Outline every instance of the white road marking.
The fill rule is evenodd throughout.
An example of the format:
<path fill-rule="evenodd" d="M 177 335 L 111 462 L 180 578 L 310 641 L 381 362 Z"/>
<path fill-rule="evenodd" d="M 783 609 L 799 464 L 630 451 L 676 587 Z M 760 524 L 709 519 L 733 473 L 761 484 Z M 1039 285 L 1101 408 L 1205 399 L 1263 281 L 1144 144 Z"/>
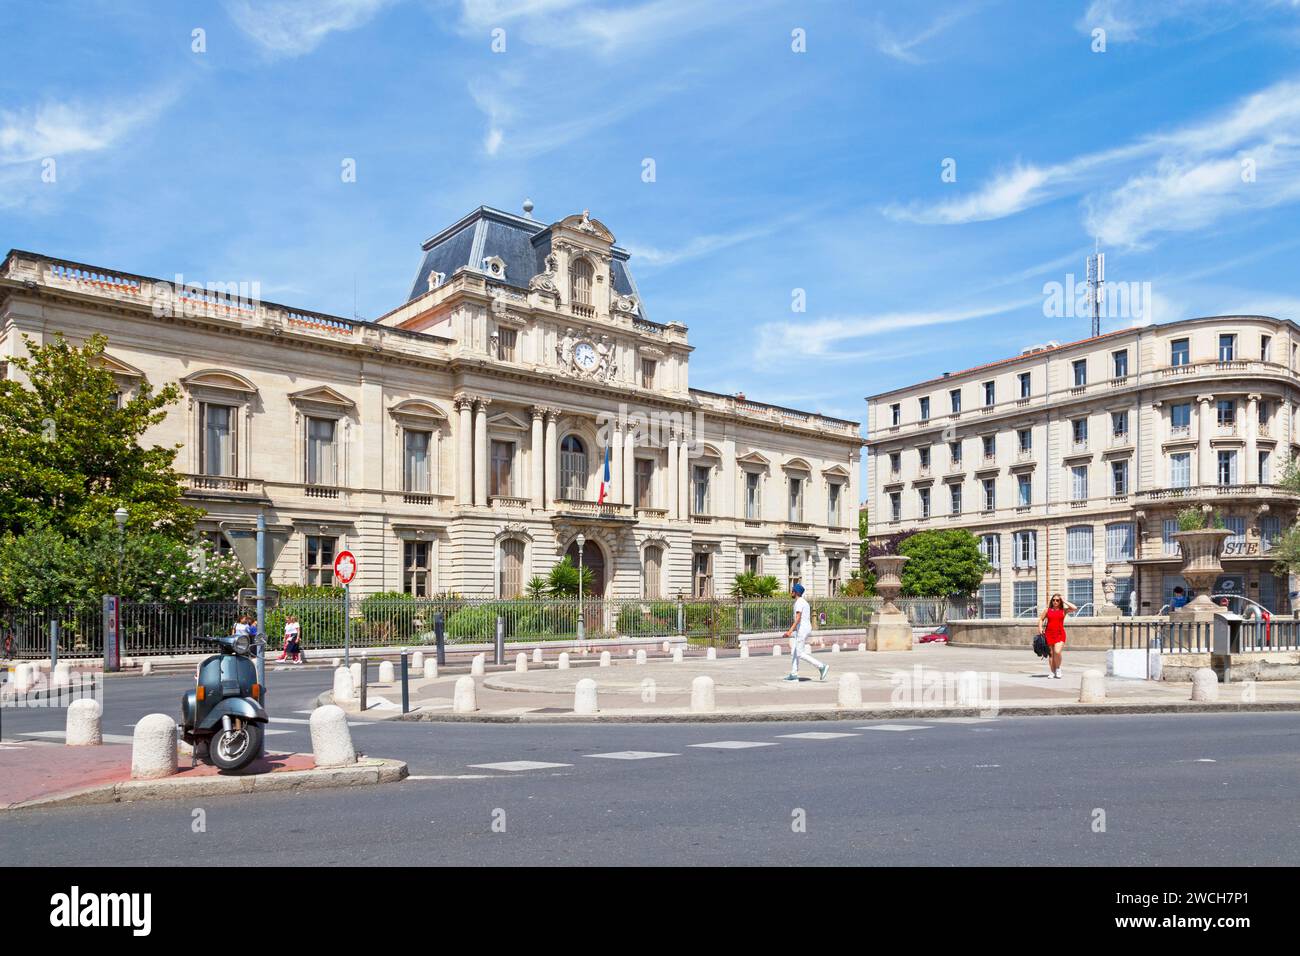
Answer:
<path fill-rule="evenodd" d="M 270 718 L 270 723 L 275 724 L 309 725 L 310 721 L 308 719 L 277 717 Z M 347 725 L 350 727 L 362 727 L 375 725 L 371 722 L 353 722 L 349 721 Z"/>
<path fill-rule="evenodd" d="M 978 724 L 985 723 L 998 719 L 990 717 L 989 718 L 981 717 L 946 717 L 944 718 L 927 718 L 927 722 L 938 723 L 963 724 Z"/>
<path fill-rule="evenodd" d="M 776 746 L 777 742 L 739 741 L 731 740 L 688 745 L 692 747 L 723 749 L 739 749 L 772 746 Z"/>
<path fill-rule="evenodd" d="M 470 779 L 494 779 L 497 775 L 488 774 L 480 775 L 460 774 L 462 775 L 409 775 L 403 779 L 410 781 L 443 780 Z"/>
<path fill-rule="evenodd" d="M 1000 765 L 996 764 L 986 764 L 984 765 L 975 765 L 976 769 L 996 768 L 1000 768 Z"/>
<path fill-rule="evenodd" d="M 650 752 L 638 751 L 623 751 L 621 752 L 615 752 L 599 754 L 590 754 L 585 756 L 592 757 L 610 759 L 629 760 L 636 760 L 675 756 L 679 756 L 681 754 L 671 753 Z"/>
<path fill-rule="evenodd" d="M 555 763 L 521 760 L 485 764 L 471 765 L 471 768 L 478 769 L 501 770 L 511 772 L 516 772 L 537 769 L 560 768 L 573 766 L 566 763 Z"/>
<path fill-rule="evenodd" d="M 930 726 L 922 725 L 890 724 L 882 724 L 856 728 L 862 730 L 895 731 L 916 731 L 930 729 L 934 729 Z"/>
<path fill-rule="evenodd" d="M 66 731 L 56 730 L 54 731 L 26 732 L 18 734 L 17 736 L 37 738 L 39 739 L 62 740 L 66 738 Z M 102 734 L 102 742 L 107 743 L 133 743 L 133 737 L 129 735 Z"/>
<path fill-rule="evenodd" d="M 791 739 L 824 740 L 855 736 L 860 735 L 855 733 L 819 732 L 806 732 L 801 733 L 782 735 L 777 736 Z"/>

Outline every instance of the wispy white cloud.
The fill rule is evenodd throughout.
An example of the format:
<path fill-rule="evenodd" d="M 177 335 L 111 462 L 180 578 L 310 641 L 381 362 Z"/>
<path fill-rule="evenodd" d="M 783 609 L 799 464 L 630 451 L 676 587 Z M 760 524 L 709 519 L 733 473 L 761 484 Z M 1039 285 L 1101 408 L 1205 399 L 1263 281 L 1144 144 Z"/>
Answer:
<path fill-rule="evenodd" d="M 1173 24 L 1180 29 L 1203 35 L 1227 30 L 1249 19 L 1275 11 L 1300 11 L 1300 0 L 1149 0 L 1091 0 L 1076 26 L 1079 31 L 1090 34 L 1096 28 L 1105 29 L 1107 42 L 1128 42 L 1154 39 L 1158 29 Z"/>
<path fill-rule="evenodd" d="M 296 57 L 311 52 L 331 33 L 352 30 L 364 25 L 393 0 L 226 0 L 225 5 L 231 20 L 267 54 L 273 57 Z"/>
<path fill-rule="evenodd" d="M 938 36 L 976 11 L 979 5 L 972 5 L 962 8 L 953 9 L 943 13 L 922 30 L 909 38 L 902 38 L 880 23 L 877 27 L 877 48 L 886 55 L 899 61 L 915 65 L 925 62 L 921 56 L 914 51 L 917 47 Z"/>

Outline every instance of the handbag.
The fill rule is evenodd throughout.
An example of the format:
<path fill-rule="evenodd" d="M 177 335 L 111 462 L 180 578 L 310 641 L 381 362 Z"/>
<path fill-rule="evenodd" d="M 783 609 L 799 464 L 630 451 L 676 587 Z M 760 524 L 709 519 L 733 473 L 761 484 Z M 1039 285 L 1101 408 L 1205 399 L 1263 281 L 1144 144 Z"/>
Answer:
<path fill-rule="evenodd" d="M 1033 640 L 1033 650 L 1038 657 L 1043 658 L 1049 656 L 1049 650 L 1044 633 L 1038 633 Z"/>

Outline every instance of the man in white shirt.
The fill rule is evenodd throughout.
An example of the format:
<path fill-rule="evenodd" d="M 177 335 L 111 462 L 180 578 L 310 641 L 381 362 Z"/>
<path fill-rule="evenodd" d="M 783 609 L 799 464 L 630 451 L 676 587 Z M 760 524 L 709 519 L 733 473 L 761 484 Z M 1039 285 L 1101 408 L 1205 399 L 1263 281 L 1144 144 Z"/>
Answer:
<path fill-rule="evenodd" d="M 796 583 L 792 589 L 794 599 L 792 624 L 784 634 L 784 638 L 792 640 L 791 649 L 792 671 L 784 680 L 789 681 L 798 681 L 798 667 L 801 659 L 818 668 L 820 680 L 825 681 L 829 669 L 828 665 L 820 663 L 807 648 L 807 640 L 811 633 L 812 627 L 811 611 L 808 601 L 803 597 L 805 590 L 803 585 Z"/>

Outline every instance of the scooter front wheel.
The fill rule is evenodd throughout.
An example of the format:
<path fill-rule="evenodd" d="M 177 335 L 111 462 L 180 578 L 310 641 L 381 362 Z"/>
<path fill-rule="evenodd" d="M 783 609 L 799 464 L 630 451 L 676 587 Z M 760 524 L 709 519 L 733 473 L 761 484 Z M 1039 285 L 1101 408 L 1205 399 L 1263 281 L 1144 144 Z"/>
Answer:
<path fill-rule="evenodd" d="M 224 770 L 238 770 L 247 766 L 260 755 L 262 747 L 263 729 L 258 723 L 245 723 L 240 729 L 218 730 L 211 739 L 209 747 L 209 758 L 214 765 Z"/>

